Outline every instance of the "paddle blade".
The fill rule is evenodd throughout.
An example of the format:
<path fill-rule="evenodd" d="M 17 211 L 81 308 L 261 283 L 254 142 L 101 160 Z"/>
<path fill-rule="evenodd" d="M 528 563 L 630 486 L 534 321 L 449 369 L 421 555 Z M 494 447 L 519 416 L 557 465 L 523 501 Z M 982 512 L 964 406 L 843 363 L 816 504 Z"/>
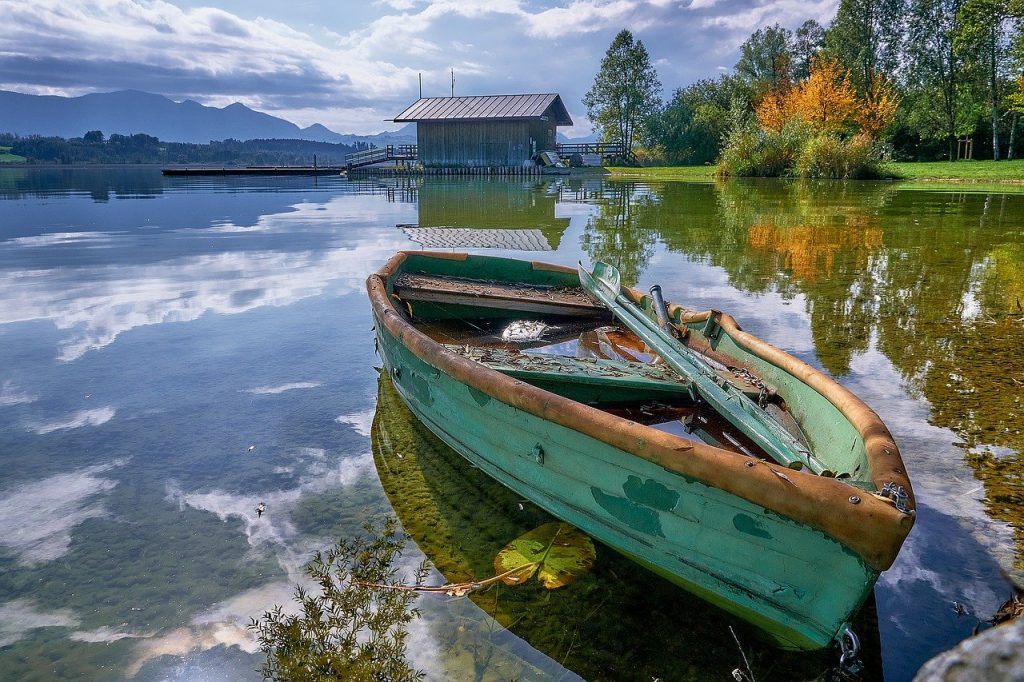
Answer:
<path fill-rule="evenodd" d="M 593 272 L 594 278 L 602 284 L 613 295 L 618 295 L 621 290 L 621 275 L 618 269 L 613 265 L 600 261 L 595 264 Z"/>

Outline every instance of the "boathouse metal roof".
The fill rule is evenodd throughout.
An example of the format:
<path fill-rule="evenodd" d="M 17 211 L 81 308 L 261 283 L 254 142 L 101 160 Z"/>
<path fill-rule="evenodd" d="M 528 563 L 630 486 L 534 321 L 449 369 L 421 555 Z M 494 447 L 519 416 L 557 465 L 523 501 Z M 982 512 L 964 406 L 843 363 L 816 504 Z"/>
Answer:
<path fill-rule="evenodd" d="M 519 120 L 540 119 L 549 115 L 554 116 L 556 125 L 568 126 L 574 124 L 558 94 L 543 94 L 501 95 L 421 98 L 392 120 L 396 122 L 502 120 Z"/>

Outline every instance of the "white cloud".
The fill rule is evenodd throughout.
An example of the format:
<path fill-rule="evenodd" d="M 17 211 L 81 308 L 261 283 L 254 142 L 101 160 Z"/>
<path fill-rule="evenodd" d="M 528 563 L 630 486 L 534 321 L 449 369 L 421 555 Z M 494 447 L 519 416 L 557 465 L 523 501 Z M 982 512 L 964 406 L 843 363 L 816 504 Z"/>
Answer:
<path fill-rule="evenodd" d="M 287 391 L 320 387 L 321 382 L 292 382 L 274 386 L 263 386 L 245 390 L 249 393 L 259 395 L 274 395 L 283 393 Z"/>
<path fill-rule="evenodd" d="M 398 66 L 385 59 L 367 60 L 359 49 L 323 44 L 313 35 L 269 18 L 246 19 L 212 7 L 184 9 L 160 0 L 143 3 L 108 0 L 70 5 L 59 0 L 38 0 L 30 4 L 0 2 L 0 23 L 6 27 L 0 39 L 1 89 L 56 89 L 70 95 L 84 87 L 102 91 L 125 88 L 147 89 L 181 99 L 190 98 L 209 103 L 218 94 L 263 110 L 288 111 L 290 101 L 344 102 L 347 106 L 362 106 L 410 88 L 417 75 L 411 68 Z M 314 121 L 296 121 L 304 125 Z"/>
<path fill-rule="evenodd" d="M 57 0 L 39 0 L 29 5 L 0 1 L 0 75 L 0 88 L 45 94 L 67 94 L 135 88 L 220 106 L 236 101 L 304 125 L 319 122 L 342 132 L 368 133 L 398 127 L 387 121 L 415 97 L 418 73 L 423 75 L 425 94 L 447 93 L 450 67 L 455 69 L 458 89 L 464 94 L 553 91 L 562 93 L 570 108 L 581 98 L 613 33 L 625 27 L 635 33 L 658 62 L 667 91 L 714 73 L 715 66 L 735 60 L 740 42 L 761 25 L 778 22 L 792 29 L 809 17 L 826 24 L 835 11 L 836 0 L 764 2 L 760 0 L 690 0 L 564 0 L 544 4 L 517 0 L 380 0 L 350 12 L 332 7 L 319 10 L 282 5 L 261 6 L 263 16 L 250 19 L 213 7 L 181 8 L 163 0 L 142 3 L 114 0 L 68 5 Z"/>
<path fill-rule="evenodd" d="M 754 5 L 742 8 L 732 13 L 708 14 L 703 22 L 703 28 L 718 27 L 729 29 L 735 39 L 742 41 L 759 28 L 777 23 L 785 27 L 794 28 L 808 19 L 814 19 L 823 25 L 828 24 L 835 13 L 838 4 L 837 0 L 817 0 L 809 3 L 804 0 L 782 0 L 780 1 Z M 693 6 L 702 8 L 712 6 L 701 3 Z"/>
<path fill-rule="evenodd" d="M 133 678 L 147 661 L 164 656 L 172 656 L 183 657 L 196 650 L 203 651 L 219 646 L 236 646 L 249 653 L 255 653 L 259 648 L 253 634 L 245 625 L 234 622 L 211 624 L 195 624 L 189 627 L 177 628 L 152 638 L 143 640 L 139 643 L 132 661 L 125 670 L 125 677 Z"/>
<path fill-rule="evenodd" d="M 49 246 L 87 242 L 101 242 L 110 241 L 112 234 L 103 232 L 62 232 L 14 238 L 7 240 L 10 244 L 21 246 Z"/>
<path fill-rule="evenodd" d="M 41 435 L 56 431 L 67 430 L 89 426 L 99 426 L 110 420 L 116 413 L 115 408 L 108 406 L 105 407 L 78 411 L 68 417 L 60 418 L 44 422 L 35 423 L 28 426 L 29 430 Z"/>
<path fill-rule="evenodd" d="M 19 599 L 0 604 L 0 647 L 5 647 L 23 638 L 29 630 L 45 627 L 75 627 L 80 621 L 70 609 L 58 609 L 50 611 L 39 610 L 33 602 L 27 599 Z"/>
<path fill-rule="evenodd" d="M 237 493 L 217 489 L 206 491 L 185 492 L 173 481 L 166 485 L 166 499 L 178 505 L 181 510 L 187 507 L 213 513 L 222 521 L 233 519 L 240 520 L 244 527 L 243 531 L 250 545 L 275 548 L 291 547 L 299 536 L 290 519 L 290 512 L 303 495 L 351 486 L 370 473 L 374 466 L 371 455 L 350 456 L 331 461 L 324 450 L 316 448 L 301 448 L 294 456 L 294 465 L 303 472 L 297 485 L 293 488 L 249 493 Z M 267 506 L 262 516 L 257 514 L 256 507 L 261 501 Z"/>
<path fill-rule="evenodd" d="M 398 249 L 409 243 L 397 229 L 391 238 L 362 240 L 352 243 L 346 235 L 343 247 L 292 252 L 239 250 L 209 255 L 188 256 L 152 263 L 88 266 L 42 270 L 0 270 L 0 325 L 30 320 L 49 320 L 65 334 L 58 346 L 58 360 L 69 362 L 114 342 L 119 335 L 140 326 L 195 320 L 208 313 L 237 314 L 263 306 L 282 306 L 332 290 L 341 293 L 361 292 L 374 264 L 383 262 Z M 299 230 L 328 230 L 360 220 L 379 221 L 379 215 L 362 215 L 359 196 L 343 195 L 324 203 L 299 203 L 289 212 L 262 216 L 255 226 L 260 232 L 294 234 Z M 65 427 L 58 424 L 40 425 L 47 430 Z M 95 413 L 83 417 L 96 420 L 104 415 Z"/>
<path fill-rule="evenodd" d="M 57 559 L 69 551 L 73 529 L 89 518 L 105 516 L 104 495 L 116 487 L 117 482 L 99 475 L 126 464 L 127 460 L 119 459 L 106 464 L 93 466 L 18 485 L 0 492 L 0 547 L 14 554 L 22 565 L 32 565 Z"/>
<path fill-rule="evenodd" d="M 399 11 L 407 11 L 416 6 L 418 0 L 376 0 L 375 5 L 383 5 Z"/>
<path fill-rule="evenodd" d="M 624 28 L 627 22 L 633 30 L 639 31 L 650 26 L 654 17 L 643 17 L 639 11 L 643 5 L 660 3 L 648 3 L 626 0 L 595 1 L 591 0 L 574 0 L 566 6 L 548 9 L 535 14 L 524 14 L 523 18 L 528 26 L 528 34 L 539 38 L 550 39 L 572 34 L 589 33 L 615 28 Z"/>
<path fill-rule="evenodd" d="M 219 490 L 185 492 L 175 481 L 166 485 L 166 499 L 182 509 L 187 507 L 211 513 L 222 521 L 241 520 L 246 539 L 254 551 L 271 552 L 287 576 L 287 580 L 278 580 L 245 591 L 213 606 L 192 618 L 188 626 L 167 631 L 140 642 L 127 672 L 128 676 L 134 675 L 147 661 L 164 655 L 181 656 L 222 645 L 233 646 L 250 653 L 258 650 L 255 634 L 246 627 L 250 620 L 276 604 L 282 605 L 287 613 L 294 608 L 292 599 L 295 583 L 310 585 L 301 568 L 314 550 L 326 546 L 331 540 L 301 535 L 291 521 L 290 514 L 302 496 L 329 490 L 336 491 L 357 485 L 375 469 L 371 453 L 332 459 L 324 449 L 302 448 L 292 453 L 291 468 L 302 471 L 298 484 L 294 488 L 248 493 L 238 493 Z M 256 507 L 262 501 L 267 507 L 262 516 L 257 516 Z"/>
<path fill-rule="evenodd" d="M 103 626 L 89 631 L 75 631 L 69 634 L 70 640 L 92 643 L 109 643 L 123 639 L 130 638 L 145 638 L 152 635 L 125 632 L 121 631 L 116 628 L 108 626 Z"/>
<path fill-rule="evenodd" d="M 357 433 L 365 437 L 369 437 L 371 432 L 372 423 L 375 413 L 375 409 L 368 410 L 340 416 L 335 419 L 336 423 L 346 424 L 352 426 Z"/>
<path fill-rule="evenodd" d="M 930 424 L 931 406 L 926 399 L 909 394 L 901 375 L 877 347 L 877 340 L 873 335 L 868 351 L 851 358 L 851 371 L 842 383 L 871 406 L 884 407 L 883 418 L 899 446 L 918 501 L 953 518 L 993 555 L 1007 573 L 1021 577 L 1021 572 L 1017 566 L 1013 529 L 1006 523 L 991 518 L 985 508 L 983 488 L 968 465 L 964 463 L 963 450 L 953 445 L 958 439 L 951 430 Z"/>
<path fill-rule="evenodd" d="M 8 380 L 3 382 L 0 386 L 0 406 L 8 406 L 31 403 L 37 400 L 37 396 L 18 390 L 12 382 Z"/>

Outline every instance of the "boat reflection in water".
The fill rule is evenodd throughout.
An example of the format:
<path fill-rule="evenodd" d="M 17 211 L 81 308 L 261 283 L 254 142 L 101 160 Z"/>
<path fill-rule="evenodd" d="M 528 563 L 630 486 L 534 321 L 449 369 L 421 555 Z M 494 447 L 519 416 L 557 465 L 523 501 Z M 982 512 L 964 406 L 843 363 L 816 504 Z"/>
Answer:
<path fill-rule="evenodd" d="M 550 592 L 534 579 L 512 588 L 499 582 L 469 595 L 469 599 L 499 624 L 491 632 L 506 628 L 551 659 L 585 679 L 727 679 L 734 668 L 744 668 L 743 659 L 729 628 L 733 628 L 757 679 L 815 679 L 838 663 L 833 652 L 798 653 L 780 650 L 763 640 L 756 629 L 692 596 L 600 544 L 593 569 L 567 586 Z M 383 487 L 403 527 L 433 566 L 452 584 L 493 577 L 495 556 L 510 540 L 556 519 L 471 465 L 423 426 L 404 404 L 385 372 L 379 377 L 377 406 L 371 437 L 374 460 Z M 880 648 L 873 599 L 869 601 L 854 625 L 862 638 L 863 679 L 882 679 Z M 440 638 L 451 647 L 479 647 L 479 642 L 461 641 L 456 626 L 451 637 Z"/>

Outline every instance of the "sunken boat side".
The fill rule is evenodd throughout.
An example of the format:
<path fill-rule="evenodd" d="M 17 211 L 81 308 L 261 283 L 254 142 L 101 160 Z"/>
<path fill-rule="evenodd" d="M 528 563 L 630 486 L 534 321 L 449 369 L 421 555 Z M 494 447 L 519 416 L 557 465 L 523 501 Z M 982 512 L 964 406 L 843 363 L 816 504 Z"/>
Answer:
<path fill-rule="evenodd" d="M 455 353 L 417 330 L 392 295 L 392 281 L 402 270 L 486 279 L 497 271 L 538 283 L 579 285 L 575 271 L 560 266 L 467 255 L 401 252 L 368 279 L 379 350 L 399 393 L 420 420 L 451 447 L 506 486 L 670 580 L 764 629 L 783 645 L 807 649 L 827 646 L 870 592 L 879 572 L 890 566 L 914 520 L 887 500 L 869 493 L 879 482 L 892 480 L 909 489 L 895 445 L 877 416 L 848 392 L 808 366 L 743 331 L 726 315 L 671 309 L 677 322 L 708 343 L 710 352 L 731 352 L 775 381 L 783 395 L 808 416 L 829 406 L 843 414 L 863 448 L 846 459 L 861 465 L 862 491 L 843 481 L 796 471 L 674 436 L 601 411 L 511 378 Z M 706 338 L 696 330 L 708 328 L 707 319 L 714 319 L 720 330 Z M 819 445 L 827 442 L 822 434 L 813 434 Z"/>

